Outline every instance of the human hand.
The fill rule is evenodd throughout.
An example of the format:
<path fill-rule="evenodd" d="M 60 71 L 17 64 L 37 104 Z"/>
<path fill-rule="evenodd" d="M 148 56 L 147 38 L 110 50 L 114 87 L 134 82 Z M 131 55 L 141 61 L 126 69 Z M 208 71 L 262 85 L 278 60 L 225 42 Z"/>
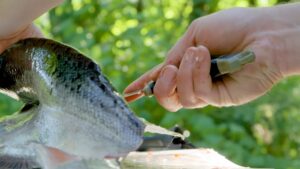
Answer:
<path fill-rule="evenodd" d="M 42 37 L 42 34 L 37 27 L 32 24 L 31 24 L 25 28 L 12 33 L 6 36 L 0 38 L 0 53 L 1 53 L 8 47 L 14 43 L 22 39 L 30 37 Z"/>
<path fill-rule="evenodd" d="M 209 105 L 218 106 L 227 106 L 243 104 L 252 100 L 262 95 L 270 89 L 274 84 L 285 76 L 295 73 L 295 70 L 287 69 L 287 62 L 283 62 L 282 59 L 288 52 L 286 41 L 282 41 L 287 37 L 291 37 L 292 32 L 282 30 L 288 30 L 285 21 L 272 14 L 277 12 L 270 8 L 238 8 L 220 12 L 200 18 L 194 21 L 183 36 L 173 47 L 169 52 L 165 61 L 136 80 L 125 89 L 124 93 L 128 93 L 143 88 L 146 83 L 152 80 L 157 81 L 154 90 L 154 94 L 161 105 L 170 111 L 176 111 L 182 108 L 197 108 Z M 255 53 L 256 57 L 255 62 L 247 65 L 241 70 L 237 72 L 223 77 L 219 80 L 213 82 L 209 75 L 211 55 L 217 55 L 228 54 L 242 51 L 246 49 L 250 49 Z M 142 95 L 137 95 L 125 99 L 130 102 L 138 98 Z"/>
<path fill-rule="evenodd" d="M 31 24 L 34 19 L 41 15 L 45 12 L 63 2 L 63 0 L 42 0 L 44 1 L 36 0 L 29 0 L 25 1 L 13 0 L 4 0 L 0 2 L 0 9 L 1 13 L 0 18 L 1 23 L 0 28 L 0 53 L 4 51 L 10 45 L 19 40 L 29 37 L 40 37 L 42 36 L 39 30 L 32 24 Z"/>

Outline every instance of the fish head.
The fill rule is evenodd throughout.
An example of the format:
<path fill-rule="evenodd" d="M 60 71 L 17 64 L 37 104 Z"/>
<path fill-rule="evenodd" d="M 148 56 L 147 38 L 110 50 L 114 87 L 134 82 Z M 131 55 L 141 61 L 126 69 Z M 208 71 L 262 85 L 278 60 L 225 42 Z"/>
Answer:
<path fill-rule="evenodd" d="M 145 126 L 134 114 L 128 107 L 124 101 L 117 93 L 96 63 L 76 50 L 70 47 L 52 40 L 37 38 L 28 38 L 17 43 L 8 51 L 7 56 L 13 58 L 12 64 L 18 68 L 22 72 L 12 79 L 18 83 L 17 89 L 13 89 L 17 96 L 24 98 L 28 97 L 38 101 L 37 117 L 34 125 L 39 129 L 39 142 L 48 146 L 56 148 L 73 155 L 96 158 L 101 157 L 116 157 L 125 155 L 129 152 L 137 149 L 141 145 Z M 24 93 L 16 92 L 25 87 L 31 89 Z"/>
<path fill-rule="evenodd" d="M 0 92 L 5 94 L 17 100 L 22 100 L 22 101 L 26 102 L 30 102 L 31 101 L 36 100 L 36 94 L 32 89 L 30 83 L 28 83 L 31 79 L 31 77 L 25 77 L 24 74 L 28 73 L 26 72 L 31 72 L 31 60 L 26 57 L 22 57 L 27 54 L 27 49 L 23 47 L 19 44 L 18 43 L 14 44 L 3 52 L 0 56 Z M 24 98 L 24 101 L 22 96 L 23 96 L 27 95 Z M 27 98 L 31 98 L 28 101 Z M 26 94 L 23 95 L 23 93 L 27 93 Z M 25 91 L 30 91 L 31 92 L 27 92 Z"/>

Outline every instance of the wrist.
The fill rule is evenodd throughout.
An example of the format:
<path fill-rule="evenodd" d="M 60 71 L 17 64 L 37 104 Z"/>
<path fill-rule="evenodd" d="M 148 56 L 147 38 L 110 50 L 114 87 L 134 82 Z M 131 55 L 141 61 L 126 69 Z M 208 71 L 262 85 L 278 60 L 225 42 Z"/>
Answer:
<path fill-rule="evenodd" d="M 273 21 L 277 23 L 278 27 L 274 32 L 274 36 L 276 36 L 280 42 L 279 49 L 277 56 L 277 60 L 279 67 L 279 69 L 284 77 L 294 75 L 300 75 L 300 17 L 299 19 L 300 11 L 300 3 L 290 3 L 292 4 L 281 5 L 270 8 L 270 13 L 272 13 Z"/>
<path fill-rule="evenodd" d="M 282 77 L 286 77 L 292 75 L 300 74 L 300 18 L 298 17 L 300 14 L 300 3 L 293 4 L 281 5 L 277 6 L 268 8 L 256 8 L 257 11 L 255 11 L 257 14 L 254 23 L 251 29 L 254 40 L 259 42 L 267 43 L 266 56 L 266 62 L 273 62 L 274 65 L 273 69 Z M 266 46 L 262 45 L 262 49 Z"/>
<path fill-rule="evenodd" d="M 298 28 L 292 28 L 279 32 L 277 36 L 281 39 L 282 49 L 278 55 L 277 54 L 277 59 L 280 67 L 279 68 L 283 75 L 284 76 L 299 75 L 300 73 L 300 27 Z"/>

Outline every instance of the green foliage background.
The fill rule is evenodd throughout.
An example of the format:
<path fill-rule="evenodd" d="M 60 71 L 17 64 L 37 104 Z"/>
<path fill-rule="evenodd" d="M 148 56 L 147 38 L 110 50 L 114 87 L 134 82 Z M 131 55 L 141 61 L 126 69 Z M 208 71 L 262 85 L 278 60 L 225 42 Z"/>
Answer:
<path fill-rule="evenodd" d="M 39 18 L 35 23 L 43 30 L 45 36 L 74 46 L 101 65 L 102 69 L 120 93 L 127 85 L 144 72 L 163 61 L 167 52 L 184 32 L 191 21 L 196 18 L 216 11 L 233 7 L 264 6 L 271 6 L 283 1 L 274 0 L 152 0 L 66 0 L 63 4 Z M 233 161 L 241 165 L 255 167 L 290 168 L 300 168 L 300 77 L 293 77 L 283 81 L 264 96 L 257 100 L 243 106 L 224 108 L 207 107 L 202 109 L 184 110 L 174 113 L 167 112 L 158 105 L 154 98 L 148 99 L 142 99 L 130 105 L 134 112 L 150 121 L 168 128 L 178 124 L 191 131 L 191 141 L 200 147 L 213 148 Z M 0 109 L 1 115 L 10 114 L 18 110 L 22 104 L 0 94 Z"/>

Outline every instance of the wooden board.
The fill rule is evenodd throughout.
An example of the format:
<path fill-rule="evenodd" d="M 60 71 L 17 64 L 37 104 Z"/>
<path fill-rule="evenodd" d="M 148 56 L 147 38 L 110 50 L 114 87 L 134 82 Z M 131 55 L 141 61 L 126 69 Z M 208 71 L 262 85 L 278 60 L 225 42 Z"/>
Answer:
<path fill-rule="evenodd" d="M 132 152 L 125 158 L 121 162 L 121 168 L 124 169 L 243 169 L 250 168 L 240 166 L 230 161 L 223 156 L 211 149 L 186 149 L 184 150 L 174 150 L 160 151 L 138 152 Z"/>

